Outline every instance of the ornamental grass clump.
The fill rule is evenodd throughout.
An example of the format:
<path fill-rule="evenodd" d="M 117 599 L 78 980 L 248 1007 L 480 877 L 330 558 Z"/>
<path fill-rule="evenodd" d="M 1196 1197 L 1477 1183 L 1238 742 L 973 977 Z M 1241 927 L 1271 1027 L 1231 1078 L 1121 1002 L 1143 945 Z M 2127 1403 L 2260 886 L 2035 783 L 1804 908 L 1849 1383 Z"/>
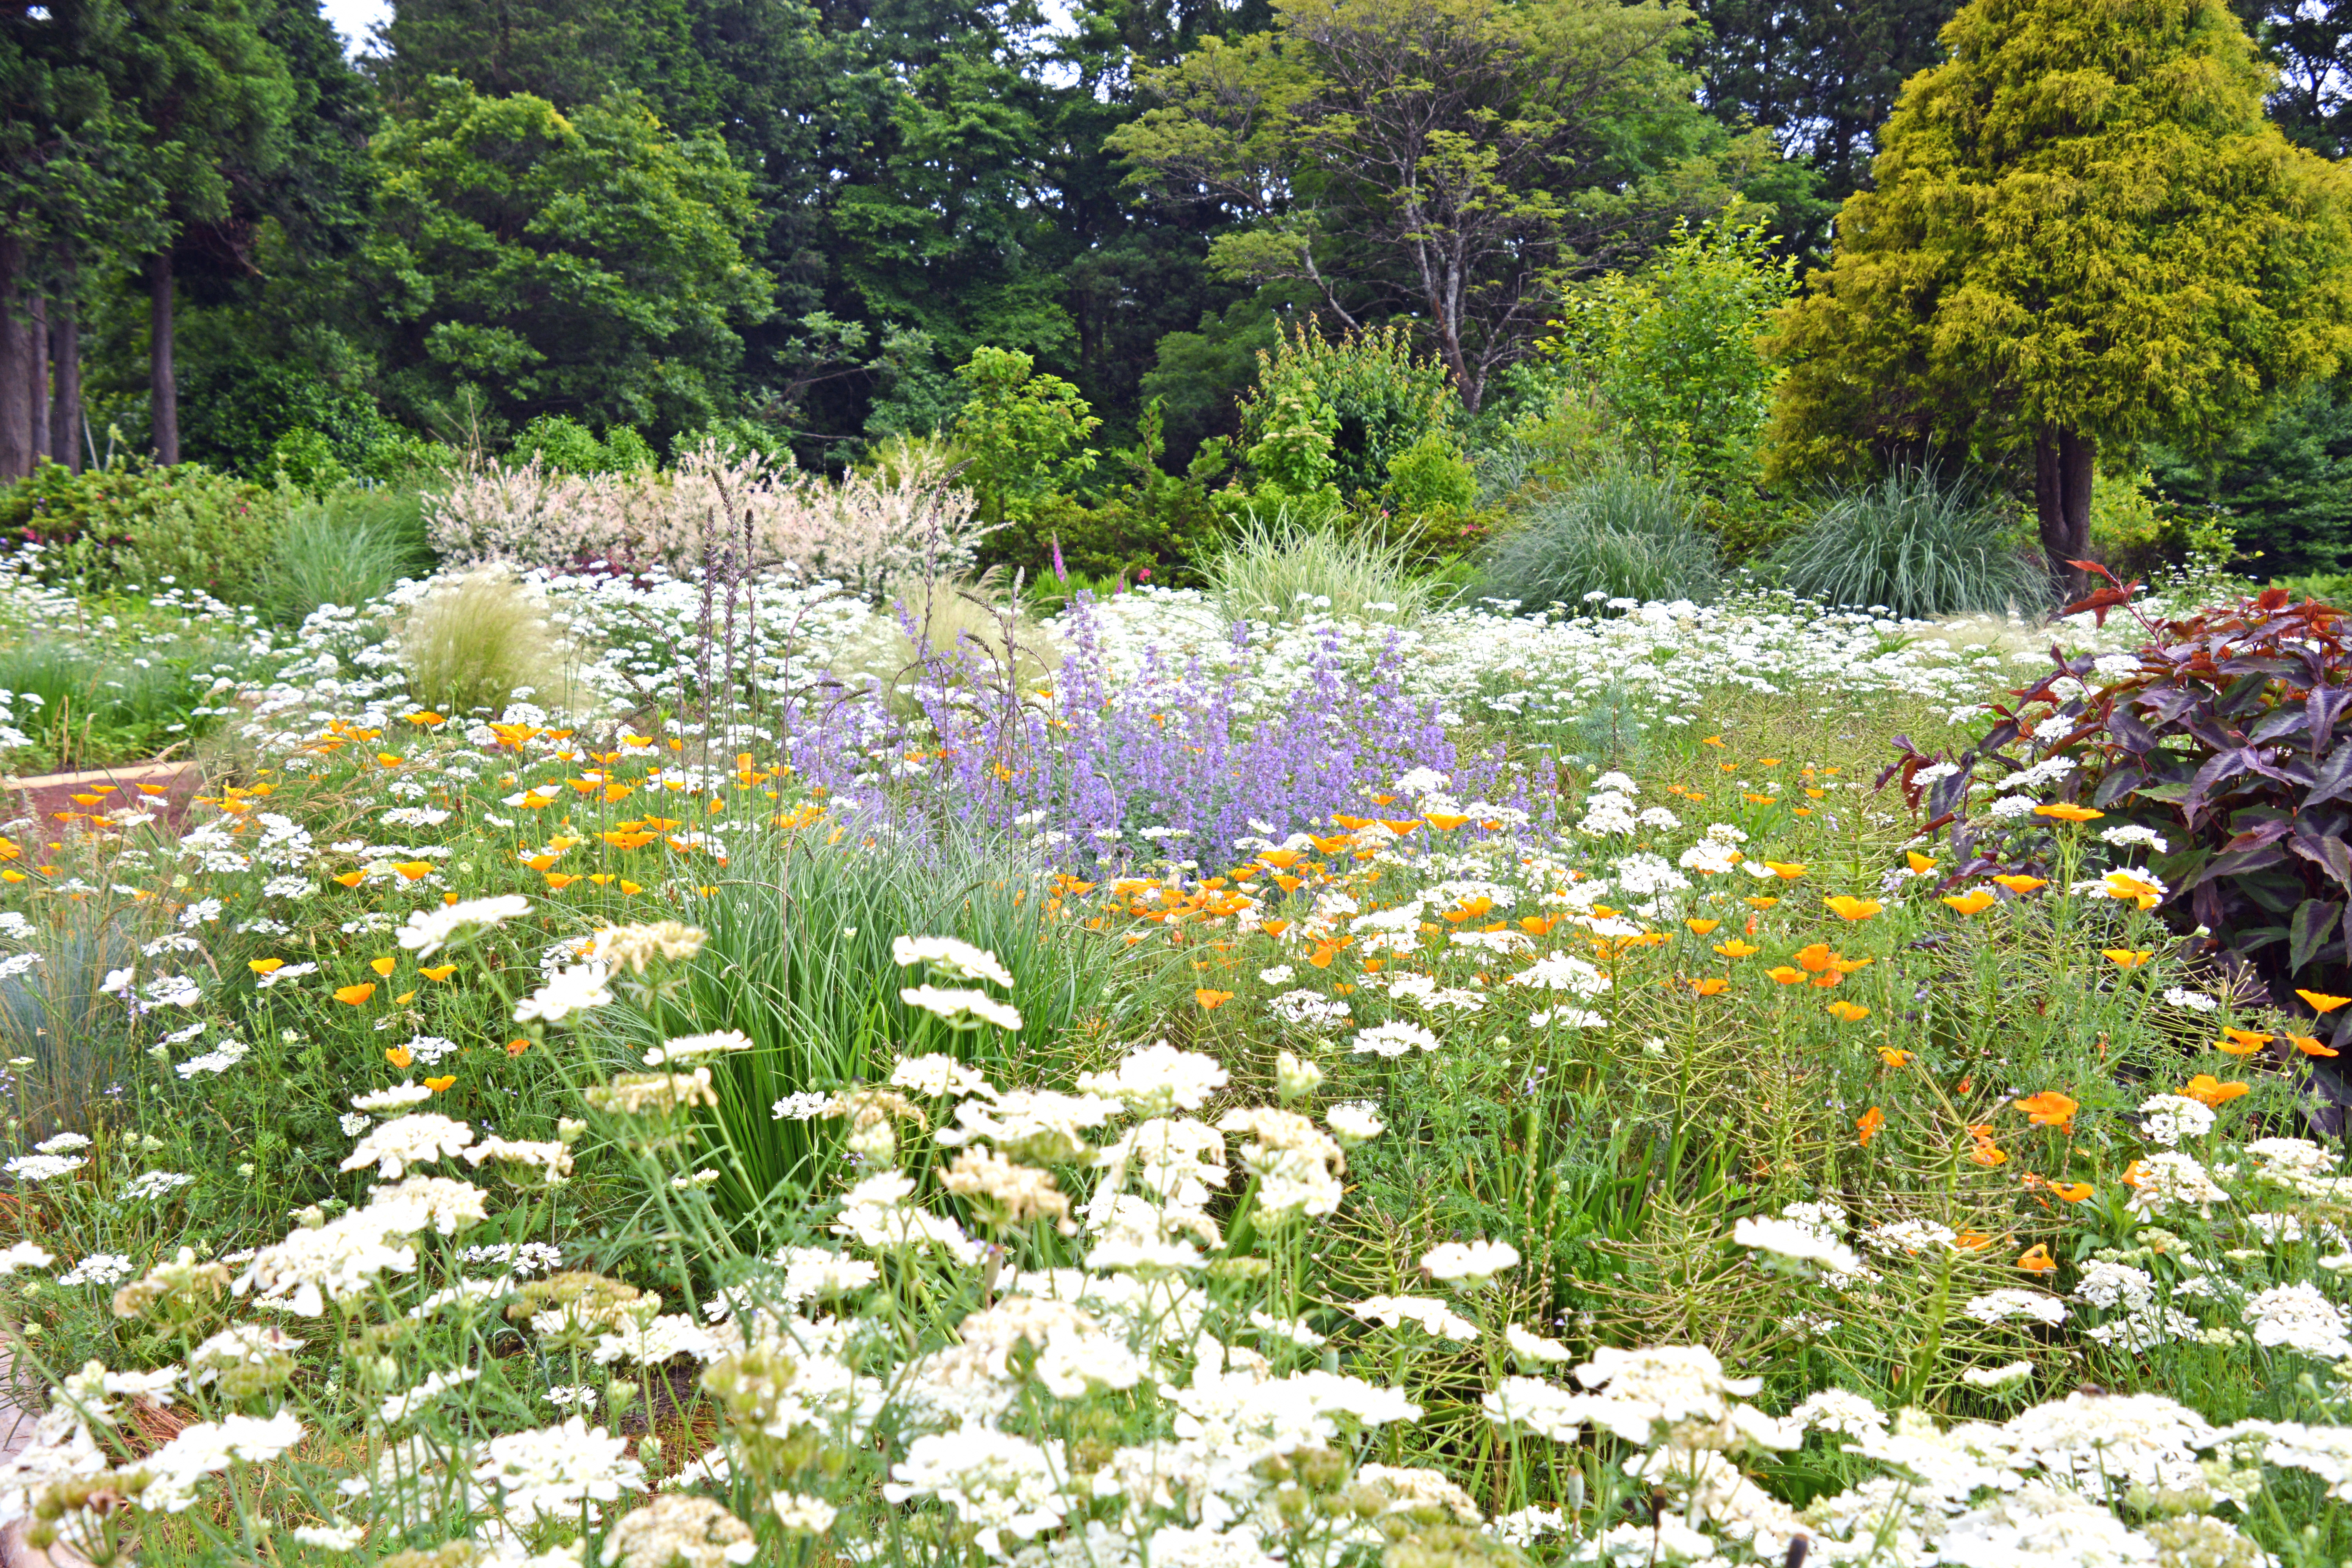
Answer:
<path fill-rule="evenodd" d="M 1209 596 L 1229 621 L 1308 623 L 1323 620 L 1358 621 L 1380 625 L 1412 625 L 1438 602 L 1433 583 L 1414 569 L 1411 539 L 1391 542 L 1332 523 L 1294 521 L 1285 507 L 1268 517 L 1250 510 L 1206 572 Z"/>
<path fill-rule="evenodd" d="M 1813 602 L 1838 607 L 1881 610 L 1905 618 L 1926 619 L 1965 612 L 2034 614 L 2047 603 L 2047 573 L 2019 547 L 2016 524 L 2004 508 L 1967 482 L 1942 481 L 1927 468 L 1905 467 L 1871 486 L 1835 492 L 1821 502 L 1801 531 L 1774 551 L 1769 562 L 1791 594 Z"/>
<path fill-rule="evenodd" d="M 457 713 L 500 715 L 511 700 L 530 699 L 543 708 L 566 709 L 574 703 L 575 677 L 586 654 L 544 595 L 502 567 L 485 567 L 428 581 L 410 600 L 394 635 L 394 643 L 414 697 Z"/>
<path fill-rule="evenodd" d="M 1619 467 L 1535 500 L 1521 517 L 1500 532 L 1486 556 L 1474 593 L 1483 600 L 1511 601 L 1528 613 L 1563 605 L 1571 613 L 1618 612 L 1648 601 L 1711 605 L 1722 588 L 1720 552 L 1675 479 Z"/>

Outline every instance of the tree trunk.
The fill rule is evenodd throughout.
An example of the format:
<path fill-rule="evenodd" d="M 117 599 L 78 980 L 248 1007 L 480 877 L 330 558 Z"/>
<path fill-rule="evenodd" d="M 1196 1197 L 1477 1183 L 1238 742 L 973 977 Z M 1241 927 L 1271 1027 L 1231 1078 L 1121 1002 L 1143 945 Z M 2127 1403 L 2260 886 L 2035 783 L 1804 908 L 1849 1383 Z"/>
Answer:
<path fill-rule="evenodd" d="M 74 301 L 70 293 L 63 293 L 53 300 L 48 328 L 54 393 L 50 416 L 51 458 L 77 473 L 83 469 L 84 438 L 81 402 L 79 327 Z"/>
<path fill-rule="evenodd" d="M 28 475 L 32 465 L 30 400 L 30 333 L 21 298 L 23 260 L 20 242 L 13 237 L 0 236 L 0 483 Z"/>
<path fill-rule="evenodd" d="M 2082 595 L 2088 575 L 2071 563 L 2088 557 L 2089 527 L 2096 449 L 2095 441 L 2072 429 L 2045 429 L 2035 441 L 2035 498 L 2040 541 L 2056 593 L 2068 602 Z"/>
<path fill-rule="evenodd" d="M 51 447 L 50 426 L 51 408 L 47 310 L 46 299 L 37 293 L 31 299 L 28 323 L 28 367 L 27 386 L 31 428 L 29 468 L 37 467 Z"/>
<path fill-rule="evenodd" d="M 152 449 L 157 465 L 171 466 L 181 461 L 175 383 L 173 358 L 173 276 L 172 254 L 167 250 L 150 258 L 147 266 L 150 297 L 151 350 L 151 419 Z"/>

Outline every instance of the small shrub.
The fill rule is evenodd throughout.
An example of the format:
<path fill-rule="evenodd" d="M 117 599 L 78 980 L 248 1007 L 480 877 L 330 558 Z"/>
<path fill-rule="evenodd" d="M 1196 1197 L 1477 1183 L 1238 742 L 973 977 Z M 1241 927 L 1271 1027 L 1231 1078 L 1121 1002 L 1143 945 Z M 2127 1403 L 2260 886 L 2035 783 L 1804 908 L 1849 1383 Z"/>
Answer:
<path fill-rule="evenodd" d="M 558 710 L 568 705 L 572 675 L 582 653 L 552 619 L 544 599 L 506 570 L 488 566 L 435 582 L 410 605 L 395 638 L 414 698 L 453 714 L 503 710 L 511 697 L 525 691 L 541 706 Z"/>
<path fill-rule="evenodd" d="M 1517 601 L 1528 611 L 1560 603 L 1575 608 L 1616 599 L 1712 602 L 1720 590 L 1721 564 L 1717 544 L 1699 524 L 1674 480 L 1619 467 L 1538 502 L 1493 544 L 1478 590 L 1480 597 Z"/>
<path fill-rule="evenodd" d="M 1967 611 L 2038 610 L 2046 601 L 2045 574 L 2012 542 L 2011 519 L 1968 485 L 1941 483 L 1924 468 L 1901 468 L 1875 485 L 1834 495 L 1821 504 L 1809 525 L 1769 557 L 1791 593 L 1832 606 L 1883 606 L 1902 617 L 1925 618 Z"/>
<path fill-rule="evenodd" d="M 614 426 L 601 441 L 594 432 L 575 420 L 561 416 L 540 416 L 526 425 L 515 442 L 511 458 L 520 462 L 539 462 L 554 472 L 571 475 L 625 474 L 649 470 L 656 465 L 652 450 L 634 426 Z"/>
<path fill-rule="evenodd" d="M 194 714 L 212 679 L 207 667 L 221 649 L 209 644 L 156 645 L 134 653 L 110 654 L 52 637 L 0 649 L 0 691 L 14 693 L 13 721 L 32 743 L 11 757 L 11 767 L 22 773 L 106 766 L 150 757 L 209 730 L 211 715 Z"/>
<path fill-rule="evenodd" d="M 381 596 L 401 580 L 428 568 L 431 555 L 425 542 L 421 500 L 414 491 L 339 489 L 317 500 L 300 500 L 289 507 L 274 540 L 271 558 L 259 578 L 259 605 L 282 625 L 297 626 L 323 604 L 356 606 Z"/>
<path fill-rule="evenodd" d="M 0 527 L 43 546 L 36 569 L 48 582 L 79 581 L 87 591 L 101 592 L 171 586 L 197 590 L 231 604 L 249 602 L 279 510 L 268 491 L 192 462 L 161 469 L 140 459 L 121 458 L 78 475 L 46 461 L 27 479 L 0 492 Z"/>
<path fill-rule="evenodd" d="M 1442 363 L 1414 353 L 1411 326 L 1398 323 L 1326 339 L 1311 319 L 1292 332 L 1281 333 L 1273 352 L 1259 351 L 1257 382 L 1240 400 L 1241 447 L 1247 451 L 1297 422 L 1297 408 L 1311 408 L 1329 429 L 1328 472 L 1312 483 L 1332 482 L 1346 498 L 1378 489 L 1390 476 L 1391 461 L 1415 447 L 1432 430 L 1449 431 L 1463 419 L 1459 396 Z"/>
<path fill-rule="evenodd" d="M 1331 527 L 1294 521 L 1286 509 L 1268 516 L 1254 510 L 1207 571 L 1208 592 L 1231 620 L 1297 621 L 1316 616 L 1404 624 L 1413 621 L 1433 605 L 1433 585 L 1412 574 L 1410 546 L 1343 536 Z"/>
<path fill-rule="evenodd" d="M 1958 858 L 1955 878 L 1993 869 L 2029 869 L 2052 878 L 2072 877 L 2145 843 L 2154 880 L 2146 895 L 2177 930 L 2200 926 L 2263 978 L 2275 1005 L 2293 1014 L 2294 991 L 2352 994 L 2345 922 L 2352 883 L 2352 633 L 2341 610 L 2273 589 L 2231 605 L 2177 619 L 2142 620 L 2152 639 L 2132 655 L 2071 658 L 1992 710 L 1998 721 L 1972 746 L 1949 761 L 1927 755 L 1897 736 L 1905 756 L 1888 773 L 1939 825 L 1948 825 Z M 1982 802 L 1980 791 L 2025 799 L 2045 789 L 2106 815 L 2095 843 L 2061 821 Z M 2105 611 L 2132 595 L 2102 571 L 2111 586 L 2069 610 Z M 2352 1013 L 2329 1028 L 2338 1048 L 2352 1043 Z"/>
<path fill-rule="evenodd" d="M 0 1048 L 11 1064 L 0 1079 L 6 1087 L 10 1138 L 23 1148 L 60 1131 L 90 1132 L 138 1068 L 147 1033 L 124 1000 L 100 989 L 109 973 L 137 963 L 139 936 L 120 914 L 83 901 L 53 905 L 54 924 L 41 931 L 42 963 L 0 978 Z"/>

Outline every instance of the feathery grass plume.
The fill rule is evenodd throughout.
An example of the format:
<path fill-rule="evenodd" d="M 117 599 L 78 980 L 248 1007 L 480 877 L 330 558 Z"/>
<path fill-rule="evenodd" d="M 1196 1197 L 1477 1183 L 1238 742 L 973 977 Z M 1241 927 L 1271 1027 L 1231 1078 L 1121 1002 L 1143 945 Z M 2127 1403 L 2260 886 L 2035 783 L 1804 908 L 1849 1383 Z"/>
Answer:
<path fill-rule="evenodd" d="M 1229 619 L 1292 622 L 1317 617 L 1409 625 L 1434 606 L 1433 584 L 1412 574 L 1409 542 L 1391 543 L 1362 536 L 1349 537 L 1332 526 L 1294 519 L 1287 504 L 1269 517 L 1254 510 L 1208 570 L 1209 594 Z"/>
<path fill-rule="evenodd" d="M 1524 609 L 1538 610 L 1558 602 L 1574 608 L 1612 599 L 1711 603 L 1720 591 L 1721 565 L 1717 544 L 1696 519 L 1674 479 L 1615 468 L 1539 500 L 1497 538 L 1487 556 L 1477 593 L 1484 598 L 1517 600 Z"/>
<path fill-rule="evenodd" d="M 1905 466 L 1872 486 L 1832 494 L 1802 532 L 1781 546 L 1770 558 L 1790 589 L 1801 596 L 1833 606 L 1884 606 L 1899 616 L 1926 618 L 1965 611 L 2038 611 L 2046 603 L 2045 574 L 2011 542 L 2011 521 L 1999 505 L 1965 482 L 1945 483 L 1926 468 Z"/>
<path fill-rule="evenodd" d="M 545 599 L 507 568 L 488 566 L 437 580 L 411 605 L 395 636 L 398 650 L 415 698 L 454 713 L 502 710 L 516 691 L 528 689 L 543 707 L 567 709 L 582 651 L 551 617 Z"/>

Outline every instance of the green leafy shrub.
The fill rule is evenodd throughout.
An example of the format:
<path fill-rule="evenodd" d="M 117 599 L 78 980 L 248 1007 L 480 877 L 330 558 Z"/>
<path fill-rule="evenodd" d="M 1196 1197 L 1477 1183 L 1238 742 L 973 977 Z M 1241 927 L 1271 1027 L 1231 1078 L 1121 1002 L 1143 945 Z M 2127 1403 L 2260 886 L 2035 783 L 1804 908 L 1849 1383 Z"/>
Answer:
<path fill-rule="evenodd" d="M 1078 578 L 1136 579 L 1170 586 L 1197 585 L 1227 526 L 1209 486 L 1227 467 L 1226 444 L 1220 438 L 1205 443 L 1181 475 L 1165 472 L 1161 400 L 1154 397 L 1141 415 L 1137 447 L 1114 454 L 1111 462 L 1125 472 L 1125 480 L 1091 506 L 1066 493 L 1041 501 L 1025 533 L 1007 531 L 990 537 L 982 552 L 998 563 L 1021 568 L 1033 586 L 1051 599 L 1067 597 Z"/>
<path fill-rule="evenodd" d="M 1769 558 L 1792 593 L 1831 606 L 1883 606 L 1901 616 L 1925 618 L 1965 611 L 2036 610 L 2045 603 L 2046 574 L 2015 544 L 2011 518 L 1965 484 L 1944 484 L 1925 469 L 1906 468 L 1870 486 L 1832 494 L 1817 508 L 1810 522 Z"/>
<path fill-rule="evenodd" d="M 1410 325 L 1401 322 L 1327 339 L 1312 319 L 1280 335 L 1274 351 L 1259 351 L 1257 381 L 1240 399 L 1241 445 L 1247 451 L 1298 422 L 1287 405 L 1316 411 L 1316 422 L 1330 433 L 1330 473 L 1307 487 L 1332 482 L 1345 498 L 1377 489 L 1388 479 L 1391 461 L 1420 445 L 1432 429 L 1451 429 L 1463 419 L 1459 395 L 1445 370 L 1433 359 L 1415 356 Z M 1286 489 L 1304 475 L 1282 477 L 1265 473 Z"/>
<path fill-rule="evenodd" d="M 59 636 L 0 648 L 0 689 L 16 693 L 16 723 L 31 740 L 33 747 L 12 757 L 12 769 L 21 773 L 113 765 L 151 756 L 209 731 L 213 714 L 199 713 L 220 647 L 205 642 L 161 642 L 132 649 L 100 651 Z"/>
<path fill-rule="evenodd" d="M 510 459 L 517 464 L 536 460 L 551 472 L 576 475 L 627 474 L 651 470 L 657 466 L 654 452 L 633 426 L 614 426 L 601 440 L 591 428 L 567 416 L 541 415 L 526 425 L 514 444 Z"/>
<path fill-rule="evenodd" d="M 289 505 L 274 541 L 271 558 L 259 578 L 259 604 L 279 625 L 296 626 L 323 604 L 356 606 L 383 594 L 404 577 L 420 574 L 431 565 L 419 495 L 411 490 L 340 489 L 316 500 L 300 500 Z"/>
<path fill-rule="evenodd" d="M 1759 451 L 1780 373 L 1757 350 L 1758 334 L 1791 289 L 1793 258 L 1774 258 L 1772 241 L 1761 221 L 1727 219 L 1693 229 L 1682 225 L 1653 260 L 1637 271 L 1608 274 L 1570 296 L 1559 335 L 1544 345 L 1552 355 L 1570 363 L 1621 422 L 1623 437 L 1649 466 L 1677 471 L 1700 489 L 1723 497 L 1753 490 L 1759 473 Z"/>
<path fill-rule="evenodd" d="M 1539 610 L 1557 602 L 1575 609 L 1615 599 L 1712 602 L 1720 590 L 1721 563 L 1717 542 L 1697 521 L 1688 500 L 1675 480 L 1620 467 L 1539 500 L 1495 541 L 1475 591 L 1481 598 L 1517 600 L 1527 610 Z"/>
<path fill-rule="evenodd" d="M 55 463 L 44 463 L 29 477 L 0 492 L 0 528 L 44 547 L 36 571 L 47 582 L 75 581 L 94 593 L 172 586 L 206 593 L 227 603 L 248 603 L 278 520 L 278 506 L 267 490 L 192 462 L 159 468 L 140 458 L 118 458 L 113 463 L 76 475 Z"/>
<path fill-rule="evenodd" d="M 2139 889 L 2121 883 L 2112 892 L 2158 909 L 2177 931 L 2203 926 L 2221 947 L 2250 963 L 2278 1006 L 2293 1014 L 2295 991 L 2352 995 L 2345 923 L 2352 883 L 2352 633 L 2341 610 L 2273 589 L 2229 606 L 2178 619 L 2142 620 L 2151 640 L 2130 656 L 2074 657 L 1992 708 L 1996 721 L 1974 745 L 1947 762 L 1909 746 L 1890 772 L 1916 807 L 1948 827 L 1959 861 L 1955 877 L 2007 868 L 2072 880 L 2092 852 L 2070 825 L 1980 800 L 1985 791 L 2028 800 L 2042 787 L 2105 815 L 2097 855 L 2143 843 L 2150 855 Z M 2101 569 L 2109 585 L 2067 611 L 2105 613 L 2134 593 Z M 2336 1047 L 2352 1044 L 2352 1014 L 2328 1026 Z"/>
<path fill-rule="evenodd" d="M 1090 471 L 1098 453 L 1083 443 L 1101 424 L 1075 386 L 1058 377 L 1034 373 L 1032 355 L 982 346 L 955 373 L 970 395 L 953 426 L 953 438 L 965 465 L 958 479 L 974 494 L 982 521 L 991 525 L 1026 524 L 1043 500 L 1064 489 Z"/>

